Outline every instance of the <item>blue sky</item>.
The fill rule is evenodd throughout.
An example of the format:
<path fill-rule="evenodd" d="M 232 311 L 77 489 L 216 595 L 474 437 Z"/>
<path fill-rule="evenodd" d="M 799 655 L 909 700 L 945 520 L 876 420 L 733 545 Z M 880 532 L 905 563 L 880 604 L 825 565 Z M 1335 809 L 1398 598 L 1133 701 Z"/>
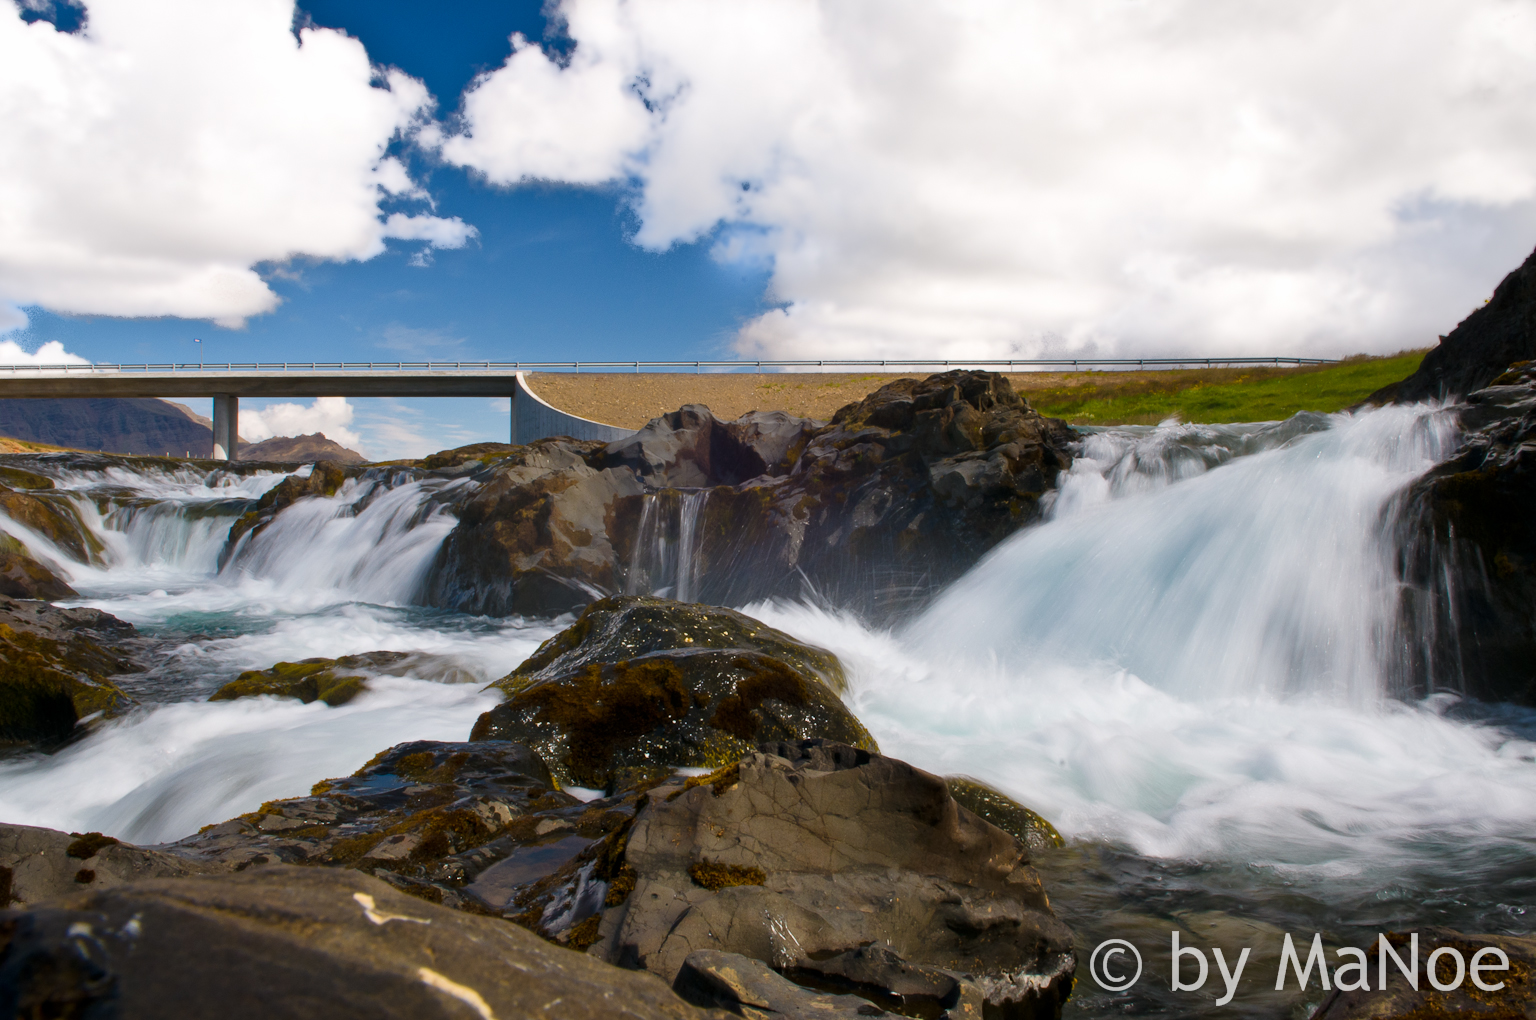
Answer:
<path fill-rule="evenodd" d="M 11 336 L 27 348 L 58 340 L 69 351 L 96 362 L 220 361 L 231 360 L 298 361 L 710 359 L 728 357 L 736 328 L 764 308 L 765 271 L 719 261 L 710 255 L 708 240 L 655 253 L 629 243 L 635 224 L 620 187 L 580 188 L 547 183 L 520 188 L 493 187 L 475 179 L 471 171 L 414 155 L 415 170 L 443 216 L 458 216 L 479 230 L 478 239 L 461 249 L 435 251 L 427 266 L 410 264 L 421 246 L 394 240 L 386 253 L 364 261 L 298 260 L 291 264 L 264 267 L 266 279 L 283 300 L 277 309 L 234 329 L 175 317 L 133 318 L 59 314 L 28 306 L 29 327 Z M 423 81 L 449 113 L 474 77 L 506 60 L 513 31 L 541 40 L 547 27 L 539 3 L 461 2 L 446 5 L 380 0 L 326 0 L 299 7 L 315 25 L 342 29 L 364 43 L 373 62 L 394 66 Z M 369 437 L 370 454 L 417 453 L 488 439 L 504 441 L 509 430 L 505 401 L 456 399 L 366 400 L 354 400 L 352 431 Z M 260 409 L 276 401 L 246 401 L 246 409 Z M 206 415 L 207 400 L 191 402 Z"/>
<path fill-rule="evenodd" d="M 1342 355 L 1425 346 L 1456 323 L 1536 244 L 1536 7 L 1507 0 L 1297 0 L 1253 9 L 1215 0 L 958 0 L 944 5 L 856 0 L 562 0 L 534 3 L 240 0 L 2 0 L 0 29 L 0 356 L 72 355 L 94 361 L 691 359 L 696 358 Z M 382 458 L 506 435 L 506 411 L 495 401 L 423 400 L 249 408 L 251 431 L 326 428 Z"/>

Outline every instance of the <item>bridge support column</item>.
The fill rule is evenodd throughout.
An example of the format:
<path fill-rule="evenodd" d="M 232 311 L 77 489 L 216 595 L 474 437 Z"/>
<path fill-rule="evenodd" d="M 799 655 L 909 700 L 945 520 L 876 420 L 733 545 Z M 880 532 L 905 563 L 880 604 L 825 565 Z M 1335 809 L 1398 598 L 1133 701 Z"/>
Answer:
<path fill-rule="evenodd" d="M 231 395 L 214 395 L 213 400 L 213 458 L 219 460 L 236 460 L 238 440 L 238 397 Z"/>

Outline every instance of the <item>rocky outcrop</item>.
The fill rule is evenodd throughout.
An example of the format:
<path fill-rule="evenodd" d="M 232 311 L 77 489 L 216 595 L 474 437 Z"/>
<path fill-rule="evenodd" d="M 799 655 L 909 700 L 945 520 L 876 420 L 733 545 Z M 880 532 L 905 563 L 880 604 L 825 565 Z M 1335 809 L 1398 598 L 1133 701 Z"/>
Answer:
<path fill-rule="evenodd" d="M 100 565 L 104 546 L 85 524 L 78 509 L 68 496 L 41 488 L 20 491 L 0 486 L 0 513 L 45 538 L 67 556 L 81 563 Z"/>
<path fill-rule="evenodd" d="M 1459 414 L 1465 442 L 1456 455 L 1430 471 L 1410 488 L 1403 512 L 1401 573 L 1405 582 L 1401 625 L 1408 638 L 1401 675 L 1409 678 L 1409 689 L 1399 693 L 1419 696 L 1442 688 L 1488 700 L 1536 704 L 1536 530 L 1528 525 L 1531 507 L 1536 504 L 1536 361 L 1514 366 L 1487 388 L 1471 393 Z"/>
<path fill-rule="evenodd" d="M 644 488 L 631 472 L 595 467 L 590 463 L 602 445 L 555 439 L 540 441 L 505 452 L 491 452 L 450 466 L 455 474 L 471 476 L 477 485 L 455 509 L 460 521 L 441 547 L 422 594 L 426 604 L 491 615 L 556 613 L 577 608 L 619 587 L 614 550 L 608 537 L 619 496 L 638 496 Z M 452 458 L 439 454 L 435 459 L 446 467 Z"/>
<path fill-rule="evenodd" d="M 242 444 L 238 450 L 238 459 L 274 463 L 298 464 L 322 462 L 333 462 L 345 464 L 363 464 L 366 459 L 361 453 L 347 448 L 318 432 L 313 434 L 294 437 L 276 437 L 250 444 Z"/>
<path fill-rule="evenodd" d="M 772 744 L 709 776 L 671 781 L 651 789 L 632 825 L 610 836 L 520 898 L 545 934 L 577 945 L 591 941 L 590 954 L 698 988 L 701 979 L 682 975 L 697 952 L 736 954 L 760 961 L 799 984 L 859 996 L 913 1015 L 933 1016 L 979 997 L 990 1016 L 1055 1017 L 1070 990 L 1075 966 L 1070 931 L 1052 914 L 1025 844 L 955 803 L 942 780 L 895 760 L 844 744 L 815 740 Z"/>
<path fill-rule="evenodd" d="M 1388 386 L 1369 397 L 1367 403 L 1410 402 L 1461 396 L 1487 387 L 1514 363 L 1536 359 L 1536 251 L 1505 278 L 1484 305 L 1476 309 L 1427 354 L 1414 374 L 1402 381 Z"/>
<path fill-rule="evenodd" d="M 16 602 L 0 598 L 0 743 L 53 744 L 70 738 L 81 719 L 117 712 L 132 701 L 109 677 L 114 674 L 141 671 L 144 667 L 131 653 L 137 635 L 132 626 L 95 609 L 64 609 L 39 602 Z"/>
<path fill-rule="evenodd" d="M 71 598 L 78 594 L 71 586 L 46 566 L 34 558 L 21 543 L 10 535 L 0 533 L 0 596 L 23 599 L 48 600 Z"/>
<path fill-rule="evenodd" d="M 537 750 L 562 784 L 611 789 L 634 774 L 667 773 L 677 767 L 716 767 L 736 760 L 763 741 L 826 737 L 874 749 L 873 739 L 836 694 L 846 685 L 837 658 L 732 610 L 643 597 L 611 597 L 592 604 L 572 626 L 549 640 L 512 674 L 494 683 L 509 699 L 480 717 L 470 739 L 516 740 Z"/>
<path fill-rule="evenodd" d="M 6 1016 L 51 1017 L 269 1018 L 278 1016 L 332 1020 L 447 1020 L 540 1017 L 580 1020 L 626 1016 L 644 1020 L 690 1020 L 707 1015 L 687 1004 L 651 975 L 626 972 L 549 944 L 509 924 L 430 905 L 355 871 L 272 867 L 234 875 L 144 881 L 86 893 L 26 910 L 0 912 L 0 1005 Z"/>
<path fill-rule="evenodd" d="M 178 877 L 207 872 L 209 868 L 183 858 L 150 849 L 127 845 L 99 833 L 71 834 L 45 828 L 0 824 L 0 908 L 10 905 L 26 906 L 78 893 L 85 888 L 95 890 L 149 878 Z"/>
<path fill-rule="evenodd" d="M 1429 1018 L 1536 1018 L 1536 939 L 1489 935 L 1469 935 L 1443 928 L 1422 928 L 1413 933 L 1392 933 L 1387 936 L 1392 952 L 1413 968 L 1418 980 L 1416 988 L 1389 957 L 1386 964 L 1386 987 L 1375 984 L 1379 971 L 1379 942 L 1366 950 L 1367 988 L 1331 991 L 1312 1015 L 1312 1020 L 1422 1020 Z M 1430 981 L 1428 958 L 1443 948 L 1457 955 L 1442 954 L 1435 960 L 1434 979 L 1441 988 Z M 1474 961 L 1489 968 L 1476 972 L 1483 986 L 1474 981 L 1471 968 Z M 1462 971 L 1458 976 L 1456 957 L 1461 959 Z M 1417 961 L 1412 960 L 1415 943 L 1418 951 Z"/>
<path fill-rule="evenodd" d="M 472 612 L 545 614 L 576 609 L 605 593 L 648 593 L 658 587 L 646 563 L 656 547 L 688 560 L 700 586 L 689 597 L 716 604 L 742 604 L 765 597 L 802 595 L 806 589 L 875 614 L 898 612 L 962 571 L 1014 530 L 1039 518 L 1041 499 L 1071 459 L 1076 436 L 1065 423 L 1036 414 L 1000 374 L 953 371 L 924 380 L 901 380 L 840 411 L 828 425 L 773 412 L 722 423 L 696 404 L 656 419 L 638 433 L 606 446 L 557 439 L 483 453 L 452 467 L 478 486 L 455 510 L 461 519 L 435 560 L 424 594 L 426 603 Z"/>
<path fill-rule="evenodd" d="M 294 662 L 280 662 L 267 669 L 246 671 L 211 695 L 208 700 L 219 701 L 258 696 L 291 697 L 307 703 L 319 701 L 334 707 L 348 702 L 367 689 L 369 679 L 380 676 L 402 676 L 450 682 L 468 682 L 475 679 L 452 658 L 422 653 L 377 651 L 336 658 L 313 657 Z"/>

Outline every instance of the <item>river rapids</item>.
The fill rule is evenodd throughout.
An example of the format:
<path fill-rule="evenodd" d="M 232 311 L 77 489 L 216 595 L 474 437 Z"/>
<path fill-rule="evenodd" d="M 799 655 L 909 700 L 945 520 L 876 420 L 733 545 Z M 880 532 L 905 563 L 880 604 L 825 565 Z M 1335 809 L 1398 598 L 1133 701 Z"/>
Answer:
<path fill-rule="evenodd" d="M 1256 945 L 1281 930 L 1366 945 L 1378 930 L 1442 923 L 1468 931 L 1528 932 L 1536 894 L 1536 711 L 1460 700 L 1451 689 L 1412 702 L 1395 696 L 1394 663 L 1401 661 L 1394 535 L 1403 489 L 1456 447 L 1448 412 L 1419 405 L 1258 425 L 1124 427 L 1094 431 L 1053 494 L 1046 521 L 1015 534 L 911 619 L 885 629 L 824 603 L 762 603 L 736 608 L 840 655 L 851 678 L 847 701 L 887 753 L 939 774 L 969 774 L 995 785 L 1052 820 L 1069 844 L 1037 861 L 1055 907 L 1087 948 L 1110 936 L 1166 941 L 1170 924 L 1207 938 Z M 53 474 L 106 546 L 105 566 L 85 566 L 3 516 L 0 525 L 70 581 L 86 604 L 132 622 L 164 650 L 155 670 L 118 680 L 143 706 L 55 753 L 0 759 L 0 819 L 75 831 L 99 830 L 136 843 L 163 842 L 354 770 L 383 748 L 410 739 L 460 740 L 497 697 L 480 688 L 506 673 L 568 621 L 471 617 L 414 607 L 411 600 L 454 520 L 433 492 L 464 481 L 395 482 L 384 473 L 348 481 L 334 497 L 302 500 L 219 567 L 228 526 L 283 475 L 211 477 L 200 471 L 67 470 L 62 461 Z M 340 708 L 265 698 L 209 703 L 206 696 L 244 669 L 380 649 L 427 652 L 453 660 L 458 683 L 388 677 Z M 1191 1011 L 1191 999 L 1168 996 L 1166 977 L 1120 995 L 1099 991 L 1083 975 L 1067 1015 Z M 672 594 L 686 598 L 695 581 L 686 540 L 652 552 Z M 1274 1015 L 1262 993 L 1233 1003 L 1226 1015 Z"/>

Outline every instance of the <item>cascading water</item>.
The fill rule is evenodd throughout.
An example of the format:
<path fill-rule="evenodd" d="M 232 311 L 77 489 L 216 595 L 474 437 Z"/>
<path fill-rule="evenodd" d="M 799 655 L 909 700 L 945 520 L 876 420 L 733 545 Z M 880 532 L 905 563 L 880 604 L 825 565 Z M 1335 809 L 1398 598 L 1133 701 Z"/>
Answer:
<path fill-rule="evenodd" d="M 160 645 L 159 662 L 150 672 L 116 678 L 143 706 L 53 755 L 25 755 L 0 762 L 0 819 L 67 829 L 107 831 L 138 843 L 173 839 L 274 798 L 303 794 L 318 778 L 349 773 L 386 745 L 410 739 L 463 739 L 476 717 L 498 699 L 480 688 L 516 665 L 555 630 L 550 624 L 448 616 L 407 606 L 453 520 L 441 500 L 458 481 L 419 481 L 380 472 L 347 481 L 334 496 L 298 500 L 218 568 L 231 525 L 285 475 L 153 470 L 137 474 L 114 462 L 103 470 L 57 469 L 48 472 L 103 549 L 100 563 L 84 564 L 2 514 L 0 524 L 81 591 L 81 601 L 133 623 Z M 314 656 L 333 657 L 376 650 L 420 651 L 435 655 L 435 675 L 477 680 L 458 684 L 408 677 L 377 677 L 365 694 L 339 709 L 268 698 L 209 703 L 206 696 L 243 670 Z"/>
<path fill-rule="evenodd" d="M 634 546 L 628 567 L 625 592 L 632 595 L 647 594 L 670 598 L 684 602 L 697 601 L 701 569 L 699 522 L 709 495 L 708 489 L 666 490 L 644 495 Z"/>

